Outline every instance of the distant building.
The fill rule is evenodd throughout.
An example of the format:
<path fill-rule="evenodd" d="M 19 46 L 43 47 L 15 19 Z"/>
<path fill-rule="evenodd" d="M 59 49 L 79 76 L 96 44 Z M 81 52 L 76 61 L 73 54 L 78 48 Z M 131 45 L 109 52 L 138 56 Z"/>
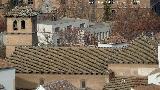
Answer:
<path fill-rule="evenodd" d="M 3 60 L 0 60 L 0 90 L 15 90 L 15 70 L 12 65 L 8 63 Z"/>
<path fill-rule="evenodd" d="M 37 32 L 39 43 L 42 43 L 47 44 L 46 40 L 44 39 L 46 39 L 44 35 L 45 34 L 49 36 L 49 41 L 53 42 L 55 45 L 56 46 L 57 46 L 60 38 L 59 33 L 62 29 L 62 31 L 69 28 L 85 28 L 89 27 L 89 21 L 85 19 L 81 19 L 67 18 L 63 18 L 63 19 L 55 21 L 39 21 L 37 25 L 37 29 L 38 33 Z"/>
<path fill-rule="evenodd" d="M 67 18 L 63 18 L 63 19 L 55 21 L 38 21 L 37 27 L 38 35 L 39 42 L 42 43 L 44 42 L 46 45 L 44 34 L 46 34 L 50 37 L 49 40 L 50 41 L 52 41 L 55 45 L 56 46 L 58 45 L 57 41 L 58 43 L 60 37 L 59 35 L 59 33 L 62 29 L 62 31 L 66 29 L 71 28 L 73 29 L 78 28 L 80 29 L 80 33 L 79 34 L 86 34 L 83 32 L 87 31 L 88 32 L 97 38 L 99 42 L 104 42 L 104 39 L 110 35 L 111 34 L 111 30 L 110 23 L 92 23 L 88 21 L 90 20 L 82 19 Z M 81 35 L 83 36 L 85 35 Z"/>

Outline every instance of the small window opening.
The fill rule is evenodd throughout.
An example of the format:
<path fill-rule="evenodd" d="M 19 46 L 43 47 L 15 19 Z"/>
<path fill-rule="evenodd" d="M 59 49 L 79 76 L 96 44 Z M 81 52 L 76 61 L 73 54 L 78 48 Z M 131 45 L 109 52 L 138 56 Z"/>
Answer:
<path fill-rule="evenodd" d="M 13 23 L 13 30 L 18 30 L 17 26 L 17 22 L 16 19 Z"/>
<path fill-rule="evenodd" d="M 55 32 L 59 32 L 60 27 L 56 27 L 55 30 Z"/>
<path fill-rule="evenodd" d="M 86 84 L 85 80 L 81 80 L 81 88 L 86 88 Z"/>
<path fill-rule="evenodd" d="M 25 20 L 21 21 L 21 29 L 25 29 L 25 21 L 23 21 Z"/>

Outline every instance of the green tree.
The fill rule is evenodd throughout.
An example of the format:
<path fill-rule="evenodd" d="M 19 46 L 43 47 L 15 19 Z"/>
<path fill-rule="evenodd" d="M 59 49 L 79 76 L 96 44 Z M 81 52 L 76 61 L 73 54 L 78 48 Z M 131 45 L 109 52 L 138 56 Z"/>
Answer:
<path fill-rule="evenodd" d="M 103 4 L 104 6 L 104 10 L 103 21 L 107 21 L 110 20 L 111 12 L 111 6 L 108 2 L 108 0 L 105 0 Z"/>

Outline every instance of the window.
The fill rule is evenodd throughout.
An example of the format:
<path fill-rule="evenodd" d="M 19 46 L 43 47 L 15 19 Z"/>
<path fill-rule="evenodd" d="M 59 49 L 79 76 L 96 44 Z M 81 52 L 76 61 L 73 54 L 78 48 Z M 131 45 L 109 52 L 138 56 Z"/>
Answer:
<path fill-rule="evenodd" d="M 114 0 L 108 0 L 108 4 L 114 4 Z"/>
<path fill-rule="evenodd" d="M 57 44 L 60 45 L 60 39 L 57 39 Z"/>
<path fill-rule="evenodd" d="M 33 0 L 28 0 L 28 4 L 33 4 Z"/>
<path fill-rule="evenodd" d="M 59 32 L 60 27 L 56 27 L 55 30 L 55 32 Z"/>
<path fill-rule="evenodd" d="M 23 21 L 25 20 L 21 21 L 21 29 L 25 29 L 25 21 Z"/>
<path fill-rule="evenodd" d="M 86 88 L 86 84 L 85 80 L 81 80 L 81 88 Z"/>
<path fill-rule="evenodd" d="M 95 0 L 89 0 L 89 4 L 95 4 Z"/>
<path fill-rule="evenodd" d="M 112 10 L 111 11 L 112 16 L 115 16 L 116 15 L 116 11 L 114 9 Z"/>
<path fill-rule="evenodd" d="M 72 28 L 72 25 L 68 25 L 70 26 L 67 26 L 67 30 Z"/>
<path fill-rule="evenodd" d="M 136 5 L 141 2 L 138 0 L 134 0 L 132 1 L 134 5 Z"/>
<path fill-rule="evenodd" d="M 13 30 L 18 30 L 17 26 L 17 22 L 16 19 L 13 23 Z"/>
<path fill-rule="evenodd" d="M 82 23 L 81 25 L 80 23 L 80 28 L 84 28 L 85 24 L 86 23 Z"/>

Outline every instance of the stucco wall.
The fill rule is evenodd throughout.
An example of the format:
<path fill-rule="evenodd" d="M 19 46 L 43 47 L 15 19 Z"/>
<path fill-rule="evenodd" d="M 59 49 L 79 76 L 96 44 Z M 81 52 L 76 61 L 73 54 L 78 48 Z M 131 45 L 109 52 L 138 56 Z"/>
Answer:
<path fill-rule="evenodd" d="M 147 65 L 143 64 L 109 64 L 108 67 L 110 69 L 114 72 L 115 72 L 115 75 L 118 76 L 148 76 L 154 69 L 158 67 L 158 65 L 153 65 L 145 64 Z"/>
<path fill-rule="evenodd" d="M 4 69 L 0 70 L 0 84 L 2 84 L 5 88 L 5 90 L 15 90 L 15 69 Z"/>
<path fill-rule="evenodd" d="M 72 84 L 78 88 L 80 88 L 80 82 L 81 80 L 85 80 L 86 82 L 86 87 L 88 87 L 92 89 L 93 90 L 102 90 L 102 89 L 104 86 L 107 81 L 108 83 L 108 76 L 104 75 L 61 75 L 45 74 L 16 74 L 16 87 L 21 88 L 36 88 L 38 85 L 40 78 L 43 78 L 45 82 L 46 83 L 52 81 L 62 80 L 66 80 L 70 82 Z M 26 83 L 32 83 L 32 85 L 28 84 Z"/>

